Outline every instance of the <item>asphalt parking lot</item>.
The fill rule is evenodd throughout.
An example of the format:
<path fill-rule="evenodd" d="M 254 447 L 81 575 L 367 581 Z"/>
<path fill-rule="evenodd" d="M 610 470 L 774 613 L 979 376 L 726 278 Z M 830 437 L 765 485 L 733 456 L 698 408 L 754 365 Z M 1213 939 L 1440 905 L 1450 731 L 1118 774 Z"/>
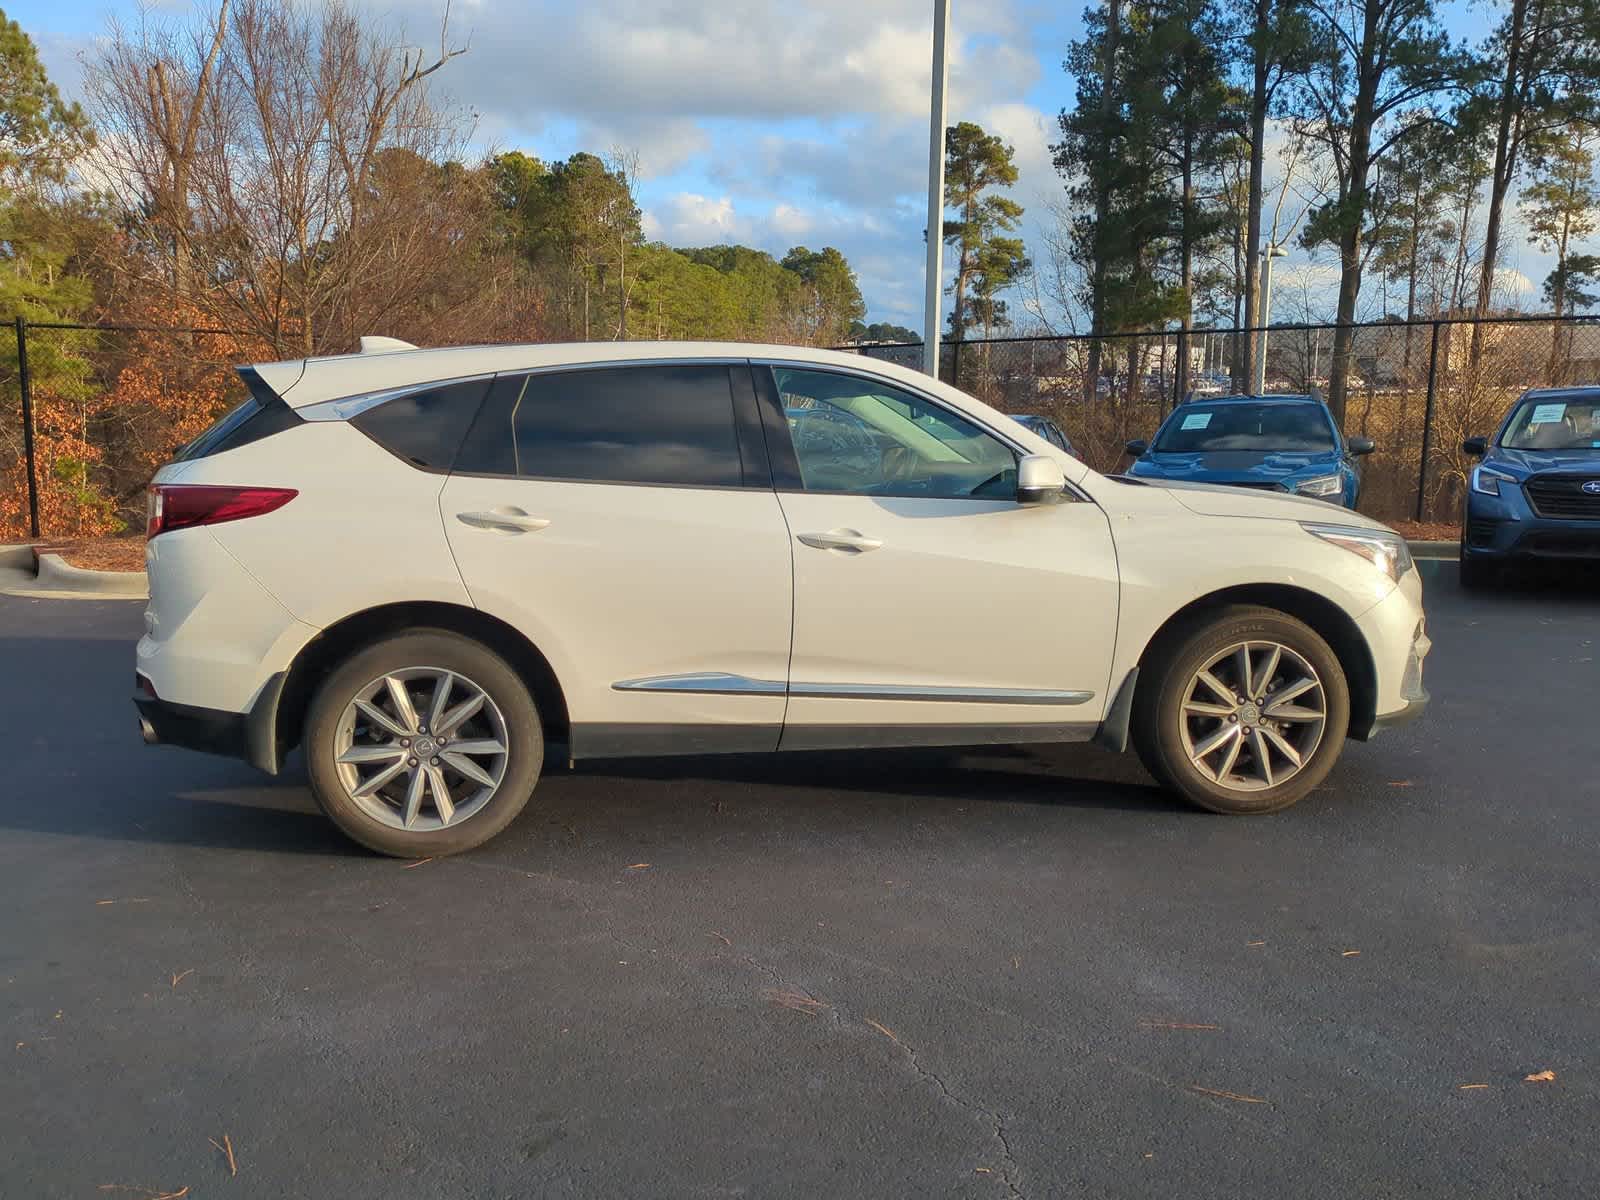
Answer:
<path fill-rule="evenodd" d="M 349 846 L 314 810 L 298 767 L 272 781 L 235 762 L 139 744 L 130 697 L 139 604 L 0 600 L 0 723 L 7 745 L 0 797 L 0 993 L 8 1064 L 0 1076 L 0 1194 L 6 1197 L 1019 1196 L 1585 1196 L 1600 1187 L 1600 889 L 1600 587 L 1463 595 L 1449 565 L 1428 577 L 1433 707 L 1424 722 L 1350 749 L 1323 789 L 1279 817 L 1226 819 L 1187 810 L 1156 793 L 1134 760 L 1077 747 L 594 764 L 548 777 L 520 822 L 478 853 L 409 866 Z"/>

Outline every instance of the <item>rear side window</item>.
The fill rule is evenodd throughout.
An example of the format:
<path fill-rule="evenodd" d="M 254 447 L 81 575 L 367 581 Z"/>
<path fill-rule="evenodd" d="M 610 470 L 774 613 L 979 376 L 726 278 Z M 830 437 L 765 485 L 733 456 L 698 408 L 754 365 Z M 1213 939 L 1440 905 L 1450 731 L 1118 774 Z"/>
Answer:
<path fill-rule="evenodd" d="M 728 367 L 717 365 L 672 365 L 595 369 L 502 377 L 456 467 L 461 471 L 577 481 L 705 487 L 739 487 L 744 482 Z"/>
<path fill-rule="evenodd" d="M 184 462 L 207 457 L 262 439 L 302 423 L 298 416 L 260 377 L 253 369 L 245 368 L 237 371 L 246 396 L 200 436 L 177 450 L 173 462 Z"/>
<path fill-rule="evenodd" d="M 400 395 L 355 416 L 350 423 L 393 454 L 416 466 L 431 470 L 450 471 L 455 464 L 458 452 L 489 386 L 487 378 L 438 385 Z"/>

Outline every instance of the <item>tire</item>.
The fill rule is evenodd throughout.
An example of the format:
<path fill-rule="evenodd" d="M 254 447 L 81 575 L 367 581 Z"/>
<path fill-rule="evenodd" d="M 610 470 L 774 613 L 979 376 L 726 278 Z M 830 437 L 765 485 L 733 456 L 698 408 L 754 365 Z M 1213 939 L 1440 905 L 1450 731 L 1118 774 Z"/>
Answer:
<path fill-rule="evenodd" d="M 320 807 L 343 832 L 372 851 L 399 857 L 439 857 L 475 848 L 501 832 L 526 805 L 542 769 L 545 737 L 537 708 L 523 680 L 502 658 L 478 642 L 446 630 L 422 629 L 383 639 L 350 655 L 325 678 L 309 705 L 303 740 L 312 790 Z M 413 710 L 408 721 L 396 694 L 397 687 Z M 436 705 L 441 679 L 448 678 L 443 705 Z M 432 730 L 426 729 L 432 713 L 442 718 Z"/>
<path fill-rule="evenodd" d="M 1463 546 L 1459 553 L 1459 584 L 1465 590 L 1484 590 L 1498 580 L 1498 568 L 1494 563 L 1469 555 L 1465 547 L 1466 531 L 1463 530 Z"/>
<path fill-rule="evenodd" d="M 1323 781 L 1342 750 L 1350 714 L 1349 686 L 1339 660 L 1325 640 L 1303 622 L 1271 608 L 1231 606 L 1205 611 L 1163 635 L 1146 656 L 1134 703 L 1131 732 L 1138 755 L 1159 783 L 1201 807 L 1222 814 L 1274 813 L 1293 805 Z M 1236 687 L 1240 647 L 1244 646 L 1252 680 L 1264 702 Z M 1210 679 L 1235 694 L 1225 700 L 1212 683 L 1202 681 L 1200 671 L 1210 668 Z M 1272 700 L 1272 691 L 1288 692 L 1285 699 Z M 1216 738 L 1218 748 L 1201 753 Z"/>

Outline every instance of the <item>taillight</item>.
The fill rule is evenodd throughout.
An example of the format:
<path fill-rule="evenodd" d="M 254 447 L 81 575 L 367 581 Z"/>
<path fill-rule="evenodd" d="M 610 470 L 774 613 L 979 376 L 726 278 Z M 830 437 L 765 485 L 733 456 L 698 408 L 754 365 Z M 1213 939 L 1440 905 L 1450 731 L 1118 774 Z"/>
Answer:
<path fill-rule="evenodd" d="M 265 514 L 282 507 L 298 494 L 297 489 L 208 485 L 156 484 L 149 488 L 146 537 L 151 538 L 165 532 L 195 526 L 218 524 Z"/>

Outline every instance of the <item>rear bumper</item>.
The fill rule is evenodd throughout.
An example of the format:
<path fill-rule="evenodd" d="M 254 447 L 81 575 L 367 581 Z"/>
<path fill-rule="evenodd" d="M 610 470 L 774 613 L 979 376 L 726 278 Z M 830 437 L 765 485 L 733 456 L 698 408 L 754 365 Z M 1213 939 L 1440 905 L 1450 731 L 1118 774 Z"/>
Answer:
<path fill-rule="evenodd" d="M 233 712 L 176 703 L 146 694 L 135 694 L 134 701 L 139 713 L 141 737 L 147 745 L 171 745 L 241 759 L 269 774 L 277 774 L 280 764 L 276 717 L 287 673 L 273 674 L 248 712 Z"/>

